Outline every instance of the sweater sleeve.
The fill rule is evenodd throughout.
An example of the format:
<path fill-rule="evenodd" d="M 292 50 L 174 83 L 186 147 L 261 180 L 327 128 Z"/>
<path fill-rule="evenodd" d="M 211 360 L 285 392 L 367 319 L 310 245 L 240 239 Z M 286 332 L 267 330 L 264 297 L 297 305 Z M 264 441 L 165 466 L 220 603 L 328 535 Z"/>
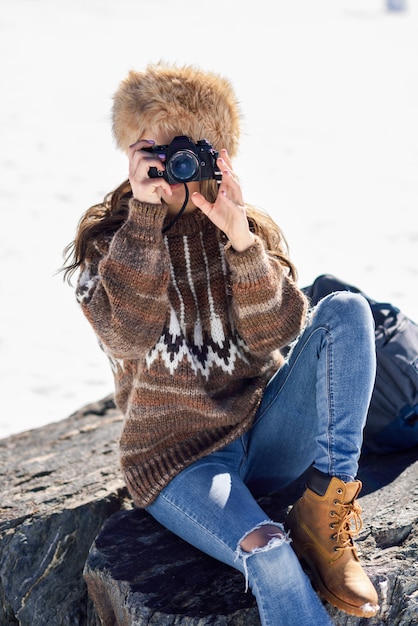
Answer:
<path fill-rule="evenodd" d="M 255 243 L 243 252 L 237 252 L 230 246 L 226 245 L 226 256 L 229 268 L 233 302 L 233 312 L 236 328 L 252 352 L 260 356 L 266 356 L 273 351 L 284 347 L 300 333 L 305 323 L 307 308 L 307 300 L 295 283 L 288 275 L 279 260 L 267 253 L 260 238 L 256 237 Z"/>
<path fill-rule="evenodd" d="M 166 316 L 168 302 L 167 289 L 169 278 L 169 262 L 162 235 L 162 227 L 167 210 L 161 205 L 146 204 L 130 200 L 128 219 L 114 235 L 106 252 L 93 261 L 82 266 L 76 290 L 76 295 L 82 309 L 107 353 L 115 359 L 137 359 L 150 348 L 160 336 Z"/>

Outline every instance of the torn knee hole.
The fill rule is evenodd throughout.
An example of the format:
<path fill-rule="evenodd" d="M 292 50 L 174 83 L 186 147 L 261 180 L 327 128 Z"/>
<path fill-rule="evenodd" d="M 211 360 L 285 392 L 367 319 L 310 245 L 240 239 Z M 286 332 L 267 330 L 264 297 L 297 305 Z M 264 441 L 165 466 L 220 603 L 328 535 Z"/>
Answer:
<path fill-rule="evenodd" d="M 255 550 L 268 546 L 272 541 L 272 539 L 276 538 L 283 541 L 287 534 L 282 529 L 277 526 L 268 523 L 258 527 L 246 534 L 239 544 L 241 549 L 245 552 L 250 553 Z"/>
<path fill-rule="evenodd" d="M 243 567 L 245 578 L 245 589 L 247 592 L 249 583 L 248 576 L 248 567 L 247 563 L 248 559 L 252 558 L 256 555 L 279 547 L 286 543 L 289 544 L 291 540 L 288 533 L 286 532 L 281 524 L 275 524 L 270 520 L 260 524 L 255 528 L 248 532 L 240 541 L 236 550 L 235 556 L 236 560 L 242 559 Z"/>

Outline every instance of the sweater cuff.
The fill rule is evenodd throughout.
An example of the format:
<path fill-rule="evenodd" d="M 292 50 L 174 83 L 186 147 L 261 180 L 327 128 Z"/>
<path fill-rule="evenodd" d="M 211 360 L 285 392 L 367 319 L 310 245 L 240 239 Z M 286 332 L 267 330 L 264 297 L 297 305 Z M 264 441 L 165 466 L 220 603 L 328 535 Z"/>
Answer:
<path fill-rule="evenodd" d="M 149 239 L 155 239 L 156 235 L 161 236 L 164 220 L 167 214 L 167 206 L 163 204 L 152 204 L 138 201 L 132 197 L 129 202 L 129 222 L 133 223 L 139 227 L 143 236 Z"/>
<path fill-rule="evenodd" d="M 228 242 L 225 247 L 226 256 L 233 280 L 238 283 L 249 283 L 254 282 L 265 276 L 269 273 L 270 267 L 269 257 L 260 238 L 255 235 L 255 241 L 251 246 L 242 252 L 236 252 Z"/>

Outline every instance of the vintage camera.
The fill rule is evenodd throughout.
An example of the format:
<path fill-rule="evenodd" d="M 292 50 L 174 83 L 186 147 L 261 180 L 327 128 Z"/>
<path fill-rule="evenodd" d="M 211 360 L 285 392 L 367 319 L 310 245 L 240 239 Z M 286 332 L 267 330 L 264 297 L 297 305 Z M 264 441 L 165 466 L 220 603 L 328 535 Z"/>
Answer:
<path fill-rule="evenodd" d="M 165 166 L 165 171 L 159 171 L 155 166 L 149 169 L 149 177 L 153 178 L 162 177 L 171 184 L 216 179 L 214 180 L 221 181 L 221 173 L 216 164 L 218 154 L 207 140 L 200 140 L 195 144 L 188 136 L 176 136 L 169 145 L 154 146 L 144 149 L 150 152 L 160 154 L 166 155 Z"/>

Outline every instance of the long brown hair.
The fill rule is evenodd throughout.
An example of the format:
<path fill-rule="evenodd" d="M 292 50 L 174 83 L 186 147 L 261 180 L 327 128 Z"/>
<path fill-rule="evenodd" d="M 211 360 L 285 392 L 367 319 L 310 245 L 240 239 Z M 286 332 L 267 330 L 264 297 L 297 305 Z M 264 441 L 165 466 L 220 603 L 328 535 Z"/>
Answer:
<path fill-rule="evenodd" d="M 64 279 L 71 284 L 71 278 L 84 262 L 92 259 L 97 253 L 97 249 L 117 231 L 127 219 L 129 208 L 129 201 L 132 196 L 131 186 L 129 180 L 125 180 L 122 184 L 105 196 L 103 202 L 89 208 L 82 217 L 78 225 L 75 239 L 64 249 L 64 264 L 61 270 L 64 274 Z M 289 259 L 287 242 L 281 230 L 271 217 L 263 211 L 251 205 L 246 205 L 247 215 L 251 231 L 263 240 L 269 253 L 279 259 L 282 264 L 287 267 L 292 278 L 296 281 L 297 273 L 295 266 Z M 201 192 L 210 202 L 215 202 L 218 190 L 218 185 L 216 181 L 202 181 Z"/>

